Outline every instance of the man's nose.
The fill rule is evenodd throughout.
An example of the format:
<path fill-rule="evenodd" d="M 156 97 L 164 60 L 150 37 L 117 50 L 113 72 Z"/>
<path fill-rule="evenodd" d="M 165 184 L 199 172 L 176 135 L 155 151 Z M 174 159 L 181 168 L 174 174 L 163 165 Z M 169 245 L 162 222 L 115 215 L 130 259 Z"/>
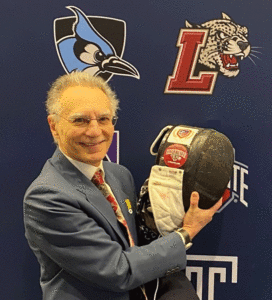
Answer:
<path fill-rule="evenodd" d="M 102 132 L 101 128 L 97 120 L 95 119 L 91 119 L 86 129 L 85 134 L 91 136 L 99 136 Z"/>

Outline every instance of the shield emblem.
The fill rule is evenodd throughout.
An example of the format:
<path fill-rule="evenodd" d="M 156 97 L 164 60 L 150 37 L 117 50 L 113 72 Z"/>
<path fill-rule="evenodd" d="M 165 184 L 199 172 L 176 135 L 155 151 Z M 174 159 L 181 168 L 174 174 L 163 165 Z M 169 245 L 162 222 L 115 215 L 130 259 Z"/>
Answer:
<path fill-rule="evenodd" d="M 70 73 L 73 71 L 84 71 L 88 70 L 94 76 L 101 76 L 104 80 L 108 81 L 114 74 L 139 78 L 139 73 L 132 65 L 122 59 L 124 51 L 126 39 L 126 23 L 122 20 L 112 18 L 92 16 L 87 16 L 79 9 L 75 7 L 67 7 L 74 12 L 76 16 L 58 18 L 54 20 L 54 40 L 57 52 L 61 63 L 66 73 Z M 100 55 L 106 62 L 103 62 L 101 57 L 100 62 L 95 63 L 81 59 L 82 56 L 76 56 L 75 47 L 79 41 L 83 43 L 82 52 L 90 57 L 90 53 L 84 52 L 89 47 L 88 51 L 93 48 L 96 49 L 96 53 L 100 51 Z M 108 62 L 111 60 L 111 66 Z M 116 65 L 112 65 L 113 61 Z"/>

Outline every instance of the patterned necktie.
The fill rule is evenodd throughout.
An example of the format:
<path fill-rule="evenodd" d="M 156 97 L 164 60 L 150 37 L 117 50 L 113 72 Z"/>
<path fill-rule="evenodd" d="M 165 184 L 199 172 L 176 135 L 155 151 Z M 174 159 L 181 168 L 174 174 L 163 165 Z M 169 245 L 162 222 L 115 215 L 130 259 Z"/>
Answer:
<path fill-rule="evenodd" d="M 112 194 L 111 193 L 107 185 L 104 180 L 101 169 L 98 169 L 95 173 L 91 181 L 95 184 L 105 197 L 110 203 L 114 211 L 118 221 L 125 227 L 129 240 L 130 245 L 131 247 L 135 246 L 135 244 L 132 236 L 129 229 L 126 221 L 116 200 Z M 144 286 L 141 286 L 140 288 L 144 294 L 145 300 L 148 300 L 145 290 Z"/>
<path fill-rule="evenodd" d="M 130 245 L 132 248 L 135 244 L 134 242 L 131 234 L 126 221 L 116 200 L 112 194 L 111 193 L 107 185 L 106 184 L 102 175 L 102 170 L 98 169 L 95 173 L 91 181 L 95 184 L 105 197 L 110 203 L 116 215 L 117 219 L 125 228 L 127 232 L 129 240 Z"/>

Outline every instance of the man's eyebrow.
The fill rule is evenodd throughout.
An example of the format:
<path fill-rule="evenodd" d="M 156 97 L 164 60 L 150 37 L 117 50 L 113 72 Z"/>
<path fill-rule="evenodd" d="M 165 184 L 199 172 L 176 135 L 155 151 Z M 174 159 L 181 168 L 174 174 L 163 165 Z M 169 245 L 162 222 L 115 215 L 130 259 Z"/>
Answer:
<path fill-rule="evenodd" d="M 85 113 L 76 113 L 74 114 L 70 116 L 69 115 L 69 120 L 73 120 L 77 118 L 87 118 L 87 119 L 91 117 Z M 102 117 L 109 116 L 112 114 L 109 111 L 107 112 L 102 113 L 98 115 L 96 116 L 98 117 Z"/>
<path fill-rule="evenodd" d="M 107 113 L 103 113 L 98 115 L 98 117 L 106 117 L 111 115 L 108 111 Z"/>
<path fill-rule="evenodd" d="M 74 114 L 68 117 L 70 118 L 67 119 L 72 120 L 73 120 L 77 118 L 88 118 L 90 117 L 85 114 L 81 113 L 76 113 Z"/>

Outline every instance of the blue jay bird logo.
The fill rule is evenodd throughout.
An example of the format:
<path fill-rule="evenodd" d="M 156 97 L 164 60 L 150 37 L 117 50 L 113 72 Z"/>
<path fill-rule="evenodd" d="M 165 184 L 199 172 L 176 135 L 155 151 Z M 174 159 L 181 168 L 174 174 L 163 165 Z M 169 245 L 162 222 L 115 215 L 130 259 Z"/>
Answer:
<path fill-rule="evenodd" d="M 59 18 L 54 21 L 54 36 L 57 53 L 65 71 L 68 73 L 75 71 L 82 71 L 87 72 L 93 76 L 100 76 L 107 81 L 114 75 L 112 74 L 127 76 L 131 76 L 140 79 L 139 73 L 135 67 L 126 61 L 122 59 L 125 45 L 126 33 L 126 25 L 124 21 L 105 17 L 87 17 L 79 8 L 72 6 L 66 7 L 71 10 L 75 15 L 75 17 L 69 17 Z"/>

